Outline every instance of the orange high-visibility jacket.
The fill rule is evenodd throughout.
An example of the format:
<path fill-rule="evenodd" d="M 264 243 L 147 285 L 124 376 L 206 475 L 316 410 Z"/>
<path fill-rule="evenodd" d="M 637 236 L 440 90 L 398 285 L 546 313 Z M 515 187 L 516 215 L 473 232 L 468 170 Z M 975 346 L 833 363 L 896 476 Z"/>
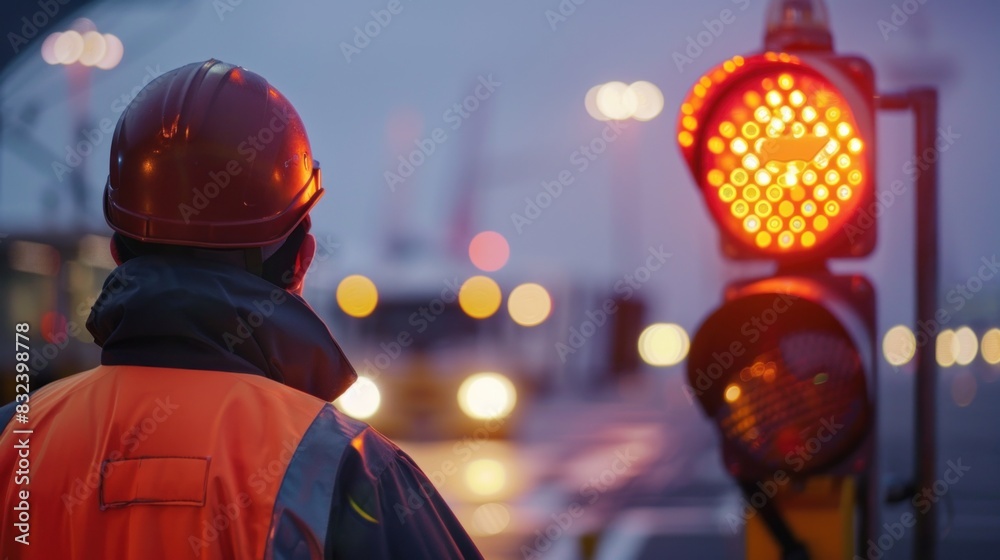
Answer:
<path fill-rule="evenodd" d="M 20 456 L 6 451 L 24 442 L 30 480 L 22 485 L 9 481 L 5 503 L 9 509 L 19 501 L 14 493 L 27 489 L 29 545 L 14 542 L 19 528 L 4 526 L 3 551 L 9 555 L 37 558 L 64 558 L 67 553 L 82 558 L 270 558 L 277 539 L 291 539 L 304 554 L 295 557 L 322 558 L 334 480 L 328 472 L 336 468 L 351 439 L 321 440 L 309 431 L 339 429 L 358 438 L 364 428 L 341 423 L 322 401 L 262 377 L 229 373 L 122 366 L 103 366 L 50 385 L 32 395 L 28 425 L 9 424 L 1 439 L 0 472 L 15 472 Z M 300 444 L 321 447 L 309 450 L 311 458 L 328 460 L 329 470 L 300 467 L 294 480 L 285 480 Z M 22 426 L 32 433 L 13 433 Z"/>
<path fill-rule="evenodd" d="M 229 318 L 235 333 L 259 300 L 245 296 L 274 287 L 233 267 L 203 263 L 194 266 L 161 258 L 139 257 L 118 268 L 134 277 L 101 309 L 96 304 L 88 325 L 103 349 L 101 366 L 45 386 L 30 395 L 27 423 L 16 416 L 15 402 L 0 409 L 0 476 L 4 477 L 0 551 L 5 558 L 265 559 L 360 558 L 481 558 L 480 554 L 426 477 L 405 454 L 365 424 L 344 417 L 329 402 L 277 381 L 311 378 L 301 370 L 306 365 L 338 369 L 348 381 L 310 381 L 338 393 L 355 377 L 334 342 L 321 351 L 312 346 L 289 349 L 294 355 L 267 349 L 301 340 L 315 343 L 318 319 L 298 297 L 274 303 L 267 321 L 254 328 L 252 349 L 219 346 L 217 356 L 206 350 L 212 341 L 224 342 Z M 164 291 L 175 294 L 160 317 L 129 313 L 134 309 L 155 308 Z M 228 286 L 221 301 L 197 286 L 213 285 L 205 275 Z M 189 304 L 176 297 L 178 281 L 192 287 Z M 295 320 L 300 328 L 286 336 L 272 328 Z M 228 319 L 218 317 L 237 302 Z"/>

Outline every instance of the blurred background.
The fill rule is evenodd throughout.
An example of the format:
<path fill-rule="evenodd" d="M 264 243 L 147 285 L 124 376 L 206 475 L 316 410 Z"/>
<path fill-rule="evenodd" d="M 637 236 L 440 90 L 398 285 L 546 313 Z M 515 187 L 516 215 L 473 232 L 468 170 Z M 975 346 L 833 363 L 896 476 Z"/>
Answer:
<path fill-rule="evenodd" d="M 728 262 L 719 251 L 719 236 L 677 146 L 678 113 L 691 85 L 726 58 L 761 51 L 767 4 L 762 0 L 551 0 L 496 2 L 365 0 L 347 3 L 245 0 L 19 1 L 5 3 L 2 20 L 8 46 L 0 50 L 0 312 L 4 326 L 26 321 L 46 337 L 31 348 L 35 386 L 97 365 L 100 353 L 83 325 L 113 263 L 101 205 L 114 123 L 143 86 L 169 69 L 214 57 L 259 72 L 288 97 L 305 121 L 328 193 L 312 213 L 319 254 L 307 279 L 306 298 L 327 323 L 363 377 L 337 404 L 346 413 L 369 422 L 399 443 L 431 477 L 488 558 L 742 558 L 745 553 L 740 494 L 722 466 L 717 431 L 686 391 L 684 366 L 694 333 L 731 281 L 772 270 L 772 264 Z M 879 92 L 926 84 L 940 89 L 940 124 L 952 140 L 941 154 L 941 306 L 950 312 L 935 345 L 939 371 L 939 466 L 960 460 L 971 468 L 940 502 L 941 558 L 993 558 L 1000 541 L 1000 382 L 1000 279 L 983 279 L 970 298 L 954 296 L 1000 249 L 1000 196 L 990 155 L 1000 120 L 994 101 L 1000 88 L 1000 6 L 990 0 L 840 0 L 828 2 L 837 52 L 861 54 L 873 62 Z M 863 273 L 874 283 L 877 299 L 879 475 L 889 483 L 913 474 L 914 210 L 911 118 L 893 115 L 878 117 L 878 185 L 902 181 L 906 188 L 878 218 L 878 247 L 869 259 L 833 263 L 833 269 Z M 910 558 L 913 535 L 904 534 L 883 551 L 885 558 Z M 882 519 L 898 520 L 909 504 L 885 504 Z M 4 374 L 3 402 L 13 400 L 13 374 Z M 641 102 L 624 104 L 626 90 Z"/>

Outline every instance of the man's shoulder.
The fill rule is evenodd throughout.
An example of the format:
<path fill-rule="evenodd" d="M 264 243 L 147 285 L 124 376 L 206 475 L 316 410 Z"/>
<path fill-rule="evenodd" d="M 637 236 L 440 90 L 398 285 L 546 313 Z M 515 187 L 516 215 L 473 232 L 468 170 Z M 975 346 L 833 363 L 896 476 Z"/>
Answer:
<path fill-rule="evenodd" d="M 366 423 L 352 418 L 337 409 L 332 404 L 328 404 L 317 417 L 313 427 L 323 436 L 346 443 L 348 447 L 347 451 L 361 460 L 365 470 L 375 478 L 379 477 L 386 467 L 406 456 L 393 442 Z"/>
<path fill-rule="evenodd" d="M 39 388 L 31 391 L 23 402 L 16 400 L 0 407 L 0 432 L 4 431 L 17 411 L 17 406 L 29 401 L 43 396 L 48 399 L 62 395 L 72 394 L 81 384 L 91 382 L 99 368 L 94 368 L 50 382 Z"/>

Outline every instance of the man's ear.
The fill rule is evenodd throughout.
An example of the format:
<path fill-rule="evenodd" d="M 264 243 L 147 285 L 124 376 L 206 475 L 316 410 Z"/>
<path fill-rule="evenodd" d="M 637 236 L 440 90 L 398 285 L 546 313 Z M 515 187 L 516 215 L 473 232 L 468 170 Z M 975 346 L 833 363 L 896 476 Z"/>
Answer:
<path fill-rule="evenodd" d="M 304 278 L 315 256 L 316 246 L 316 242 L 315 237 L 308 232 L 304 237 L 296 257 L 295 271 L 295 275 L 291 283 L 286 289 L 291 292 L 301 296 L 304 285 Z"/>

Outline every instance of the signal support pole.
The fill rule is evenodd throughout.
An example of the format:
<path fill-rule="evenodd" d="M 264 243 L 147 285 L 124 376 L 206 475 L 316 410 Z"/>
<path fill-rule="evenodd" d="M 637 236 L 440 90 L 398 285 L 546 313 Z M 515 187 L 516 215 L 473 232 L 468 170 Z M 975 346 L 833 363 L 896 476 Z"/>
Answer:
<path fill-rule="evenodd" d="M 935 145 L 938 125 L 938 93 L 936 89 L 927 88 L 910 90 L 904 93 L 879 96 L 878 107 L 885 110 L 912 110 L 915 118 L 916 136 L 916 162 L 920 171 L 916 181 L 915 265 L 916 317 L 917 322 L 915 332 L 919 332 L 920 325 L 934 324 L 937 308 L 939 250 L 938 227 L 938 153 Z M 914 493 L 933 486 L 936 480 L 936 459 L 937 443 L 936 420 L 937 376 L 935 349 L 931 335 L 927 334 L 928 343 L 916 347 L 917 369 L 915 383 L 915 470 Z M 932 507 L 925 513 L 916 512 L 916 528 L 914 558 L 918 560 L 935 560 L 938 535 L 936 508 Z"/>

